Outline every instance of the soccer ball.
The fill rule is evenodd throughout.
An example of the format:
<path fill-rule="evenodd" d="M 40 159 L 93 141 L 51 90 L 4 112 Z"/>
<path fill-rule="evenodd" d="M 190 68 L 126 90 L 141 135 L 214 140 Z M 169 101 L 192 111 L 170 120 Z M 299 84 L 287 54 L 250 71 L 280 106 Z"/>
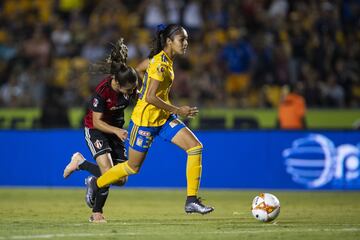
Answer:
<path fill-rule="evenodd" d="M 269 222 L 273 220 L 279 215 L 280 211 L 280 203 L 277 197 L 276 198 L 273 194 L 267 193 L 260 193 L 259 195 L 254 198 L 252 204 L 252 208 L 251 208 L 253 216 L 258 220 L 264 222 Z"/>

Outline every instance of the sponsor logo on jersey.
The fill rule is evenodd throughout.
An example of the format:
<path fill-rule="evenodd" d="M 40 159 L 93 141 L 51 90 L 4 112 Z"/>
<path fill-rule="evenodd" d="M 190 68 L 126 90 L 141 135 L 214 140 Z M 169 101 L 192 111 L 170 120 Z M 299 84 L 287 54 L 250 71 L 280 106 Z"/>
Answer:
<path fill-rule="evenodd" d="M 96 107 L 97 107 L 99 102 L 97 98 L 94 98 L 93 101 L 93 106 Z"/>
<path fill-rule="evenodd" d="M 101 149 L 103 145 L 103 141 L 101 140 L 96 140 L 94 144 L 94 145 L 97 149 Z"/>
<path fill-rule="evenodd" d="M 119 106 L 114 106 L 109 109 L 111 110 L 116 110 L 125 108 L 125 105 L 121 105 Z"/>
<path fill-rule="evenodd" d="M 111 102 L 111 99 L 109 98 L 105 101 L 109 103 Z"/>
<path fill-rule="evenodd" d="M 147 131 L 140 130 L 138 131 L 139 135 L 141 135 L 147 137 L 148 137 L 152 134 L 151 133 Z"/>
<path fill-rule="evenodd" d="M 179 122 L 175 119 L 176 120 L 173 120 L 168 124 L 173 128 L 179 124 Z"/>

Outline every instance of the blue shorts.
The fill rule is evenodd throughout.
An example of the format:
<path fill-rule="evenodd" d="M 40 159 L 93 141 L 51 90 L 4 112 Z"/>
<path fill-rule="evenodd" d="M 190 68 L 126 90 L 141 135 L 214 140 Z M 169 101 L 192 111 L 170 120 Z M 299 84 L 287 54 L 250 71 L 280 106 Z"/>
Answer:
<path fill-rule="evenodd" d="M 138 151 L 143 152 L 147 152 L 156 136 L 159 136 L 165 140 L 171 142 L 172 138 L 183 128 L 187 126 L 180 120 L 178 118 L 175 114 L 171 114 L 167 120 L 164 125 L 156 127 L 150 127 L 138 126 L 134 124 L 132 120 L 130 121 L 128 129 L 128 137 L 126 143 L 126 148 L 130 147 Z"/>

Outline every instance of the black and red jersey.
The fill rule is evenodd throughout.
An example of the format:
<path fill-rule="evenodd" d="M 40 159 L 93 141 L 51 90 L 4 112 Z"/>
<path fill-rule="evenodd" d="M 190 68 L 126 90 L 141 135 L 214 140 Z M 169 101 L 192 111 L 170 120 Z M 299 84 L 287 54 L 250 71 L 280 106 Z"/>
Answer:
<path fill-rule="evenodd" d="M 97 86 L 94 94 L 91 98 L 88 104 L 87 111 L 86 115 L 84 119 L 84 123 L 85 127 L 90 128 L 94 128 L 93 123 L 92 112 L 100 112 L 104 114 L 102 120 L 110 125 L 122 128 L 124 123 L 124 110 L 129 104 L 129 97 L 115 91 L 111 88 L 111 75 L 101 81 Z"/>

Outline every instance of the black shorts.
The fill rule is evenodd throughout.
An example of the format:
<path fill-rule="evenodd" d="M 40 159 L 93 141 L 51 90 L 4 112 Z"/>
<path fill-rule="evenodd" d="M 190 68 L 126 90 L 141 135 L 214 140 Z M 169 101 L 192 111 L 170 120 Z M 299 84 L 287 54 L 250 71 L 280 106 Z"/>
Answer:
<path fill-rule="evenodd" d="M 123 162 L 127 160 L 124 143 L 114 134 L 110 134 L 104 133 L 96 129 L 85 128 L 85 138 L 88 146 L 95 160 L 99 156 L 106 153 L 110 153 L 115 166 L 117 163 Z"/>

